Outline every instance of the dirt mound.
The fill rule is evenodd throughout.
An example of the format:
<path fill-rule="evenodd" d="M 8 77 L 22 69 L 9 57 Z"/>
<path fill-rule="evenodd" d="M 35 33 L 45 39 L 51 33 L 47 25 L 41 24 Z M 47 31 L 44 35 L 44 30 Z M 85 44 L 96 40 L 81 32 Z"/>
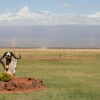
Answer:
<path fill-rule="evenodd" d="M 4 82 L 0 81 L 0 93 L 7 93 L 20 92 L 26 92 L 39 89 L 43 87 L 43 81 L 38 79 L 30 78 L 16 78 L 12 79 L 12 80 L 8 82 Z"/>

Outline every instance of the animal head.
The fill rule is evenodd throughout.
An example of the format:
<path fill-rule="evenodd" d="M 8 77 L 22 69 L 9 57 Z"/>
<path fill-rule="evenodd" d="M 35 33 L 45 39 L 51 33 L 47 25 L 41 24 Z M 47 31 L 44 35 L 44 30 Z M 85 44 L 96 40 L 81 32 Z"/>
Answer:
<path fill-rule="evenodd" d="M 22 57 L 20 56 L 18 57 L 17 58 L 13 52 L 6 51 L 8 52 L 5 52 L 3 56 L 1 57 L 2 59 L 5 58 L 9 58 L 9 59 L 13 57 L 18 60 Z"/>

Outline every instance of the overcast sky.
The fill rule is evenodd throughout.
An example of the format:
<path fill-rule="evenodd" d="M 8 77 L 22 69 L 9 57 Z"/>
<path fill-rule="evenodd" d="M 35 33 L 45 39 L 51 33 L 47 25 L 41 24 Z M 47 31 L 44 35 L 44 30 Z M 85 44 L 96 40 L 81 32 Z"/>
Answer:
<path fill-rule="evenodd" d="M 1 40 L 0 46 L 27 46 L 38 46 L 48 46 L 46 45 L 53 46 L 61 46 L 66 47 L 71 45 L 72 46 L 86 46 L 87 44 L 90 46 L 96 46 L 100 47 L 98 42 L 100 38 L 100 28 L 97 27 L 100 27 L 100 0 L 0 0 L 0 42 Z M 25 39 L 22 41 L 24 41 L 23 45 L 18 42 L 21 41 L 21 38 Z M 13 43 L 10 42 L 13 41 Z M 72 36 L 75 35 L 74 37 Z M 91 41 L 93 42 L 88 42 Z"/>

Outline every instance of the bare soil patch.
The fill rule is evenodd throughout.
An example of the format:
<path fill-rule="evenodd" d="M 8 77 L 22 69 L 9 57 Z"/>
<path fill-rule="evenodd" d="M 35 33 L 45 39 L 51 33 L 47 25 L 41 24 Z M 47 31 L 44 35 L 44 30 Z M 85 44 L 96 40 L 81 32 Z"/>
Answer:
<path fill-rule="evenodd" d="M 13 79 L 8 82 L 4 82 L 0 81 L 0 93 L 15 93 L 18 92 L 16 93 L 21 92 L 31 92 L 31 91 L 40 89 L 44 87 L 43 85 L 43 81 L 39 79 L 29 78 L 15 78 Z"/>

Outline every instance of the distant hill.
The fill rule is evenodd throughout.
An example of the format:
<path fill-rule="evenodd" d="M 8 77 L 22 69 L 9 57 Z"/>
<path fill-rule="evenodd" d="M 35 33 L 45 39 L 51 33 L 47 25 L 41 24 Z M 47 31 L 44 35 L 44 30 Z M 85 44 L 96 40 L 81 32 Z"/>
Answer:
<path fill-rule="evenodd" d="M 49 47 L 56 48 L 100 48 L 100 26 L 89 25 L 85 26 L 75 25 L 60 25 L 56 26 L 0 26 L 0 47 L 34 47 L 51 48 Z"/>

